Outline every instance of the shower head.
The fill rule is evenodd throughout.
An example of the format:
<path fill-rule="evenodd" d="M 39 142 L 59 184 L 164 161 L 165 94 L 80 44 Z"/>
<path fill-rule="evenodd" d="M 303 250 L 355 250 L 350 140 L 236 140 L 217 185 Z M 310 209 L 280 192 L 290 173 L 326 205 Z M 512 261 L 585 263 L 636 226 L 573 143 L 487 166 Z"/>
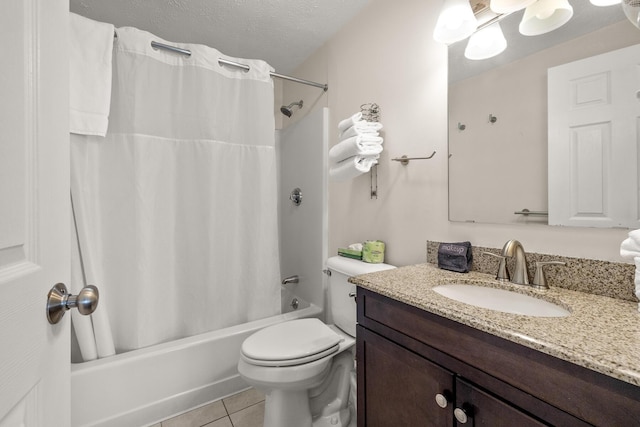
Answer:
<path fill-rule="evenodd" d="M 300 108 L 304 107 L 303 106 L 303 100 L 299 100 L 301 101 L 291 103 L 287 106 L 282 106 L 280 109 L 281 112 L 288 117 L 291 117 L 293 113 L 293 108 L 294 106 L 298 106 Z"/>

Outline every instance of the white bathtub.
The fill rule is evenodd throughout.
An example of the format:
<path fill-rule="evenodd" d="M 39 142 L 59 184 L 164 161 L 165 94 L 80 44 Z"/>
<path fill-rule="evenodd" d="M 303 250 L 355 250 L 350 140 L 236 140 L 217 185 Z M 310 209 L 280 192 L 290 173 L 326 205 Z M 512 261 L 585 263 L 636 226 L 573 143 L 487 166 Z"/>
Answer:
<path fill-rule="evenodd" d="M 301 301 L 298 309 L 284 314 L 204 334 L 125 353 L 104 359 L 71 365 L 71 390 L 72 426 L 135 427 L 146 426 L 204 404 L 236 393 L 249 387 L 238 375 L 236 367 L 241 344 L 245 338 L 261 328 L 287 320 L 308 317 L 320 317 L 322 308 Z M 283 291 L 283 307 L 290 310 L 291 296 L 285 299 Z"/>

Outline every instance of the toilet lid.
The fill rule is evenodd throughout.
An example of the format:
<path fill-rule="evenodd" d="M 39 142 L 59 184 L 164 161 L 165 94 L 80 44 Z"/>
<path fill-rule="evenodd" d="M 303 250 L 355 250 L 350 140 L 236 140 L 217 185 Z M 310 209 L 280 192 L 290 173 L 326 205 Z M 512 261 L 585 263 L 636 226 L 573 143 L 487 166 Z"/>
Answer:
<path fill-rule="evenodd" d="M 265 366 L 289 366 L 303 363 L 307 363 L 338 351 L 339 344 L 342 338 L 321 321 L 314 318 L 288 321 L 265 328 L 255 333 L 245 340 L 242 345 L 242 354 L 247 362 Z"/>

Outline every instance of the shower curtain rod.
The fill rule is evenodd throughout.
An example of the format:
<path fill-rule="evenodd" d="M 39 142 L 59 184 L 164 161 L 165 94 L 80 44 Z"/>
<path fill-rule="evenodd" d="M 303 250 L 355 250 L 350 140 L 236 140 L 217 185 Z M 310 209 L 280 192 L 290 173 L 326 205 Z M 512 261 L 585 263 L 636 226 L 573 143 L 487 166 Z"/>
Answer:
<path fill-rule="evenodd" d="M 321 88 L 326 92 L 328 89 L 328 85 L 298 78 L 273 72 L 269 72 L 271 76 L 277 78 L 316 87 Z M 182 54 L 187 56 L 191 56 L 191 52 L 190 50 L 177 47 L 153 41 L 151 41 L 151 46 L 156 49 L 162 49 Z M 243 69 L 249 71 L 250 66 L 236 62 L 218 58 L 219 63 Z"/>

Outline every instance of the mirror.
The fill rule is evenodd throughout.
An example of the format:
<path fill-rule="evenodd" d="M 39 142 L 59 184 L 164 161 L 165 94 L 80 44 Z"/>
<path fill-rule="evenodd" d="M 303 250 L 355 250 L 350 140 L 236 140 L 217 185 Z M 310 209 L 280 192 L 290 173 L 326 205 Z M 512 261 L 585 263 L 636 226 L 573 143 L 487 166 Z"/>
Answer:
<path fill-rule="evenodd" d="M 524 11 L 517 12 L 499 21 L 508 44 L 505 51 L 495 57 L 479 61 L 468 60 L 464 56 L 466 40 L 450 45 L 449 51 L 449 220 L 453 221 L 504 224 L 547 224 L 548 200 L 548 182 L 547 69 L 592 56 L 640 43 L 640 31 L 628 22 L 620 6 L 597 7 L 585 0 L 571 1 L 574 11 L 572 19 L 559 29 L 543 35 L 531 37 L 519 35 L 518 28 Z M 533 211 L 531 215 L 515 214 L 525 210 Z"/>

